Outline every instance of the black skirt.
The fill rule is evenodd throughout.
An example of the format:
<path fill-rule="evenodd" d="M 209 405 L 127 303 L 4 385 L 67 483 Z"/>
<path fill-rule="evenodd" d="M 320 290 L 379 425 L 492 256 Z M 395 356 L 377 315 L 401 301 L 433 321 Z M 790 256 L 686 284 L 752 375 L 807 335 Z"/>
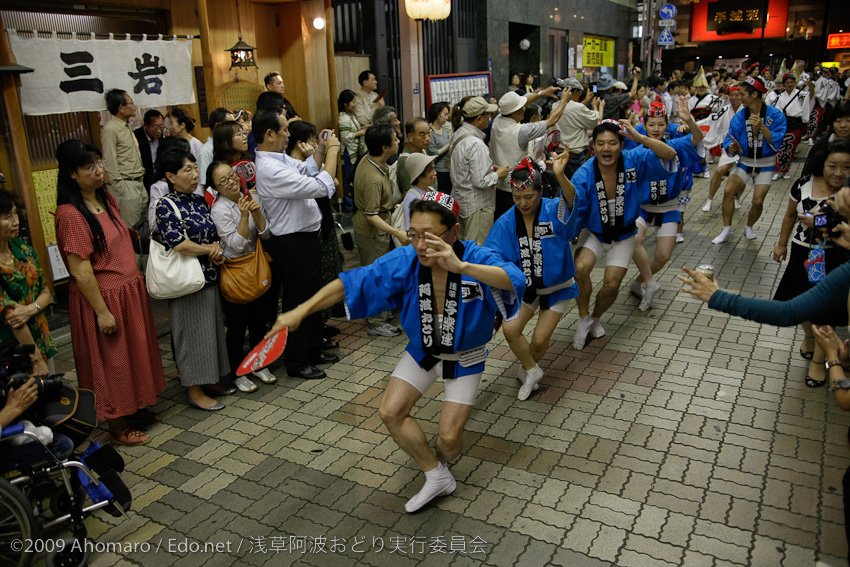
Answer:
<path fill-rule="evenodd" d="M 809 282 L 805 264 L 809 254 L 810 248 L 792 242 L 787 266 L 776 291 L 773 299 L 779 301 L 788 301 L 811 289 L 817 284 Z M 846 258 L 841 248 L 835 247 L 825 249 L 825 261 L 827 274 L 840 266 Z M 836 313 L 830 315 L 823 320 L 811 321 L 820 325 L 848 326 L 847 310 L 841 309 Z M 846 298 L 841 298 L 841 302 L 846 302 Z"/>

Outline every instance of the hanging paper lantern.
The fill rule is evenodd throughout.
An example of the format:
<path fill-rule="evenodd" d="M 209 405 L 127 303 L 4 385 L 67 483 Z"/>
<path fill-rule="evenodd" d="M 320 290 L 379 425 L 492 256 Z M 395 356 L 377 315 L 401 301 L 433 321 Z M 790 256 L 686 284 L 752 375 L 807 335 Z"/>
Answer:
<path fill-rule="evenodd" d="M 431 9 L 431 0 L 405 0 L 405 6 L 407 14 L 410 18 L 417 20 L 427 19 L 430 17 Z"/>
<path fill-rule="evenodd" d="M 433 21 L 442 20 L 448 18 L 451 12 L 451 0 L 430 0 L 430 14 L 429 19 Z"/>

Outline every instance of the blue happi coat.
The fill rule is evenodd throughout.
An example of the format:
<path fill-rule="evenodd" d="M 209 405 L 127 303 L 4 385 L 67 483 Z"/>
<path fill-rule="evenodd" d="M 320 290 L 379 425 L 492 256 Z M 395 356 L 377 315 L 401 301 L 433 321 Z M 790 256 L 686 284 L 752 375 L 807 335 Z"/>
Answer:
<path fill-rule="evenodd" d="M 641 197 L 640 182 L 647 181 L 657 181 L 670 178 L 674 173 L 665 168 L 664 163 L 648 148 L 641 146 L 631 150 L 623 150 L 622 157 L 624 161 L 626 177 L 624 220 L 625 231 L 617 237 L 615 241 L 625 240 L 636 233 L 635 222 L 639 214 Z M 571 180 L 576 192 L 572 214 L 576 218 L 573 222 L 580 228 L 587 228 L 601 242 L 605 241 L 598 203 L 595 170 L 596 157 L 594 156 L 580 167 Z"/>
<path fill-rule="evenodd" d="M 654 182 L 646 181 L 641 182 L 641 216 L 651 225 L 657 219 L 657 224 L 672 222 L 680 222 L 681 215 L 678 209 L 678 198 L 681 192 L 691 187 L 685 185 L 689 182 L 692 186 L 692 168 L 699 165 L 700 161 L 705 158 L 705 150 L 701 142 L 694 148 L 691 133 L 681 137 L 664 141 L 677 152 L 677 157 L 668 164 L 667 168 L 676 172 L 671 178 Z"/>
<path fill-rule="evenodd" d="M 780 109 L 769 105 L 763 104 L 762 108 L 765 110 L 764 123 L 771 133 L 771 142 L 769 143 L 761 132 L 754 133 L 747 123 L 749 112 L 748 107 L 743 107 L 732 117 L 727 135 L 723 143 L 723 148 L 726 153 L 735 139 L 741 147 L 739 162 L 736 165 L 748 172 L 769 171 L 775 171 L 776 157 L 786 132 L 787 123 L 786 118 Z"/>
<path fill-rule="evenodd" d="M 538 295 L 549 295 L 549 305 L 578 296 L 578 284 L 574 282 L 575 268 L 569 242 L 578 234 L 580 228 L 576 224 L 576 218 L 569 214 L 565 200 L 562 195 L 560 198 L 542 198 L 538 220 L 543 262 L 542 278 L 545 289 L 536 291 Z M 506 260 L 521 268 L 522 262 L 521 249 L 517 234 L 517 222 L 515 205 L 498 219 L 489 233 L 484 245 L 496 251 Z M 545 288 L 558 288 L 550 291 Z M 530 284 L 527 277 L 526 285 Z"/>
<path fill-rule="evenodd" d="M 396 248 L 376 260 L 372 264 L 339 274 L 345 288 L 345 306 L 348 319 L 364 318 L 399 307 L 401 325 L 409 339 L 406 349 L 421 367 L 426 356 L 422 342 L 422 327 L 419 305 L 419 276 L 420 264 L 413 245 Z M 513 283 L 514 290 L 494 289 L 466 275 L 461 276 L 461 298 L 459 302 L 454 342 L 454 352 L 470 351 L 486 345 L 493 335 L 495 315 L 498 310 L 506 321 L 517 316 L 525 286 L 525 278 L 519 269 L 491 250 L 471 241 L 462 241 L 465 248 L 462 261 L 504 268 Z M 458 377 L 483 372 L 485 363 L 481 362 L 465 367 L 459 362 L 454 362 L 454 375 Z"/>

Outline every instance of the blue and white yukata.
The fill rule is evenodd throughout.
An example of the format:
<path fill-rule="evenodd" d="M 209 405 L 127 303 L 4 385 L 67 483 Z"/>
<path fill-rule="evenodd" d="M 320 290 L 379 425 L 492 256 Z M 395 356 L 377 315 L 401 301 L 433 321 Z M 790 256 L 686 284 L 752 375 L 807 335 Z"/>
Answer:
<path fill-rule="evenodd" d="M 529 237 L 520 211 L 514 206 L 498 219 L 491 230 L 484 244 L 498 253 L 506 260 L 522 269 L 526 283 L 523 303 L 533 311 L 538 307 L 564 313 L 567 301 L 578 296 L 578 284 L 574 281 L 575 267 L 569 242 L 577 235 L 579 228 L 576 224 L 576 217 L 569 214 L 567 204 L 562 194 L 559 198 L 541 198 L 533 228 L 534 234 Z"/>
<path fill-rule="evenodd" d="M 496 312 L 500 312 L 505 321 L 517 317 L 526 280 L 518 267 L 506 261 L 498 254 L 472 241 L 456 241 L 453 247 L 459 259 L 466 262 L 503 268 L 513 283 L 513 290 L 494 289 L 466 275 L 449 273 L 447 277 L 443 315 L 438 317 L 434 304 L 434 293 L 430 268 L 421 266 L 413 246 L 399 247 L 382 256 L 369 265 L 339 274 L 345 288 L 345 306 L 348 319 L 362 318 L 400 307 L 400 322 L 409 340 L 405 352 L 392 375 L 411 384 L 423 393 L 441 374 L 446 383 L 445 401 L 472 405 L 488 352 L 486 346 L 493 335 Z"/>
<path fill-rule="evenodd" d="M 626 268 L 630 265 L 635 243 L 636 221 L 639 215 L 641 199 L 640 182 L 659 181 L 668 179 L 675 173 L 668 170 L 663 162 L 648 148 L 640 146 L 630 150 L 623 150 L 619 161 L 617 183 L 614 199 L 608 200 L 602 177 L 595 156 L 582 165 L 571 180 L 576 192 L 572 214 L 576 216 L 575 225 L 582 227 L 577 248 L 588 247 L 598 259 L 606 252 L 606 265 Z"/>
<path fill-rule="evenodd" d="M 666 140 L 667 145 L 676 150 L 677 155 L 667 168 L 675 172 L 672 178 L 655 181 L 644 181 L 640 182 L 641 190 L 641 206 L 639 223 L 647 227 L 652 226 L 657 226 L 657 236 L 676 236 L 678 224 L 682 220 L 679 199 L 688 182 L 691 187 L 693 183 L 690 169 L 699 165 L 705 156 L 705 150 L 701 142 L 694 147 L 692 141 L 692 134 L 682 137 Z"/>
<path fill-rule="evenodd" d="M 780 109 L 763 103 L 760 112 L 762 122 L 770 130 L 772 142 L 768 142 L 760 129 L 754 132 L 752 127 L 747 123 L 751 112 L 748 107 L 744 107 L 733 116 L 730 122 L 729 130 L 723 144 L 724 151 L 730 156 L 735 155 L 728 151 L 734 140 L 740 145 L 739 160 L 732 172 L 743 180 L 747 185 L 771 185 L 772 175 L 776 168 L 776 156 L 782 144 L 787 125 L 786 118 Z"/>

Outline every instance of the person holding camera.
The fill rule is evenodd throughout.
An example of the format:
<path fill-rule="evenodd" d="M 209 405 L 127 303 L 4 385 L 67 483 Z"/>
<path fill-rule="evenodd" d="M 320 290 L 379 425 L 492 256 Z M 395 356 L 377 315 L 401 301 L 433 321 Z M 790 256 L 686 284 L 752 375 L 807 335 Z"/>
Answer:
<path fill-rule="evenodd" d="M 716 279 L 683 267 L 688 277 L 677 276 L 686 286 L 680 290 L 707 302 L 709 308 L 755 322 L 782 327 L 787 327 L 801 324 L 806 321 L 818 321 L 831 315 L 838 310 L 846 314 L 848 309 L 848 294 L 850 294 L 850 262 L 846 262 L 826 276 L 818 285 L 788 301 L 769 300 L 743 296 L 721 290 Z M 845 185 L 834 197 L 826 202 L 840 214 L 839 223 L 827 235 L 834 244 L 850 251 L 850 197 L 850 186 Z"/>
<path fill-rule="evenodd" d="M 800 178 L 792 187 L 778 242 L 771 255 L 777 263 L 788 258 L 788 264 L 774 296 L 774 300 L 787 301 L 814 287 L 816 283 L 808 273 L 807 266 L 812 258 L 822 257 L 823 273 L 827 274 L 840 266 L 844 259 L 843 251 L 823 236 L 818 226 L 827 220 L 827 215 L 820 216 L 828 198 L 833 198 L 836 192 L 841 189 L 846 177 L 850 172 L 850 142 L 840 141 L 831 143 L 825 154 L 821 155 L 815 167 L 814 175 Z M 801 323 L 806 338 L 799 352 L 802 357 L 811 361 L 809 371 L 805 382 L 808 387 L 819 387 L 825 384 L 825 353 L 816 345 L 811 321 Z M 820 321 L 834 326 L 847 324 L 847 316 L 837 315 Z M 787 243 L 793 229 L 790 258 Z M 813 217 L 811 222 L 805 217 Z"/>

